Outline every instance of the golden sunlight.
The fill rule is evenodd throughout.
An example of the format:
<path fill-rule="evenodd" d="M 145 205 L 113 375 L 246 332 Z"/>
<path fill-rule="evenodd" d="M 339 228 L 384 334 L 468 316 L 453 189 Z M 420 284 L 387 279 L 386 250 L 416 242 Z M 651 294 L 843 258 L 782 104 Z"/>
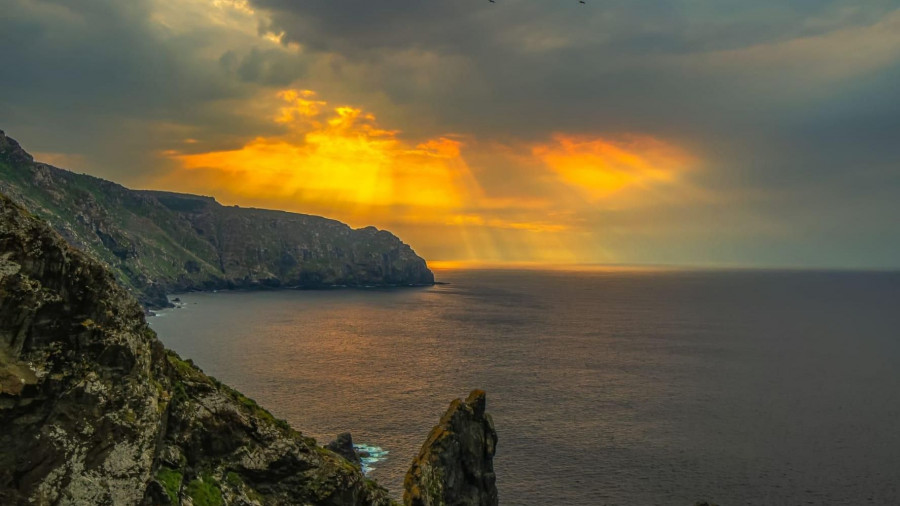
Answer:
<path fill-rule="evenodd" d="M 565 181 L 581 189 L 593 200 L 608 198 L 630 187 L 645 188 L 656 183 L 671 183 L 691 165 L 691 158 L 678 148 L 648 136 L 629 136 L 619 140 L 557 135 L 553 144 L 544 144 L 534 147 L 532 152 Z"/>
<path fill-rule="evenodd" d="M 327 108 L 326 102 L 314 98 L 314 93 L 308 90 L 285 90 L 278 94 L 285 103 L 273 120 L 288 127 L 285 136 L 271 138 L 258 137 L 239 149 L 195 154 L 169 153 L 186 169 L 198 171 L 195 176 L 215 179 L 214 186 L 225 186 L 229 194 L 246 197 L 267 197 L 275 200 L 290 199 L 300 202 L 356 207 L 411 206 L 427 209 L 446 209 L 461 205 L 468 170 L 460 156 L 460 142 L 445 138 L 432 139 L 414 146 L 409 146 L 397 138 L 397 132 L 378 127 L 374 116 L 352 107 Z"/>
<path fill-rule="evenodd" d="M 448 261 L 501 261 L 560 263 L 614 261 L 602 247 L 602 228 L 582 217 L 601 208 L 642 205 L 657 197 L 648 189 L 661 185 L 676 185 L 693 160 L 678 147 L 648 136 L 633 135 L 616 139 L 558 134 L 551 141 L 535 145 L 482 142 L 456 135 L 409 141 L 397 131 L 381 126 L 373 114 L 352 106 L 333 107 L 310 90 L 287 90 L 280 91 L 270 121 L 283 127 L 281 135 L 254 138 L 238 149 L 201 152 L 169 151 L 162 154 L 177 163 L 177 169 L 152 182 L 154 187 L 216 195 L 224 203 L 320 214 L 358 226 L 374 224 L 400 234 L 429 259 Z M 479 180 L 480 169 L 507 164 L 507 177 L 489 182 Z M 479 165 L 470 168 L 466 154 Z"/>

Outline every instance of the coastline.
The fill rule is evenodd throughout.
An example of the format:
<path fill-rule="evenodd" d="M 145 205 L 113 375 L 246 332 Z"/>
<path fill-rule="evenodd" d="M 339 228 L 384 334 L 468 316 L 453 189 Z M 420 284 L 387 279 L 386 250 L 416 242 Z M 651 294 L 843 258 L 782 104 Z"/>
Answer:
<path fill-rule="evenodd" d="M 389 284 L 367 285 L 328 285 L 306 286 L 302 285 L 286 286 L 270 286 L 266 285 L 240 286 L 205 289 L 201 288 L 180 290 L 165 293 L 168 302 L 166 306 L 151 304 L 142 304 L 146 316 L 155 316 L 156 311 L 175 308 L 172 299 L 186 294 L 197 293 L 216 293 L 220 291 L 231 292 L 266 292 L 289 291 L 321 291 L 344 290 L 381 290 L 427 288 L 438 285 L 448 285 L 447 281 L 418 284 Z"/>

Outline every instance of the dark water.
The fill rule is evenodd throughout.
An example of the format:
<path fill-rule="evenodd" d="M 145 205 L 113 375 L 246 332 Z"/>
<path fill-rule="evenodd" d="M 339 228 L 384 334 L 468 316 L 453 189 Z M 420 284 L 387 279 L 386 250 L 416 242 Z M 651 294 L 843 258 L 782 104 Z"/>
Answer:
<path fill-rule="evenodd" d="M 398 494 L 410 460 L 450 400 L 476 387 L 488 390 L 488 401 L 500 438 L 496 463 L 502 505 L 692 504 L 702 498 L 723 504 L 900 504 L 900 273 L 440 271 L 437 277 L 452 284 L 423 289 L 192 294 L 180 296 L 187 306 L 150 320 L 164 342 L 211 374 L 238 388 L 323 443 L 346 429 L 359 441 L 389 450 L 387 461 L 377 463 L 371 475 Z"/>

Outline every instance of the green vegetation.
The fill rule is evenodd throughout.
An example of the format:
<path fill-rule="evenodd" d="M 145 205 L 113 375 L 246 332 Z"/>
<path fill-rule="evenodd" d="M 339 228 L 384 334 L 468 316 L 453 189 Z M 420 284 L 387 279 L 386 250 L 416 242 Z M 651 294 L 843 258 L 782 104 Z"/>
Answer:
<path fill-rule="evenodd" d="M 223 506 L 224 504 L 220 488 L 216 484 L 215 480 L 210 475 L 206 474 L 199 479 L 192 480 L 186 487 L 187 496 L 190 496 L 195 506 Z"/>
<path fill-rule="evenodd" d="M 156 478 L 163 486 L 170 500 L 171 504 L 178 504 L 178 497 L 184 476 L 177 470 L 162 466 L 157 473 Z"/>
<path fill-rule="evenodd" d="M 176 369 L 179 379 L 190 381 L 205 383 L 210 383 L 211 378 L 207 376 L 198 368 L 194 364 L 192 360 L 184 360 L 173 351 L 166 349 L 168 362 Z"/>
<path fill-rule="evenodd" d="M 243 479 L 236 473 L 232 471 L 226 473 L 225 482 L 232 487 L 240 490 L 252 500 L 262 503 L 266 503 L 265 498 L 258 492 L 244 483 Z"/>
<path fill-rule="evenodd" d="M 269 423 L 285 431 L 294 431 L 286 421 L 277 418 L 268 411 L 260 406 L 252 399 L 246 396 L 240 392 L 226 385 L 216 381 L 217 385 L 236 401 L 249 411 L 252 415 Z"/>
<path fill-rule="evenodd" d="M 173 389 L 172 402 L 182 402 L 188 398 L 183 382 L 179 381 L 175 381 L 173 384 Z"/>
<path fill-rule="evenodd" d="M 237 473 L 233 472 L 228 472 L 226 475 L 226 482 L 230 485 L 234 487 L 239 487 L 243 486 L 243 481 Z"/>

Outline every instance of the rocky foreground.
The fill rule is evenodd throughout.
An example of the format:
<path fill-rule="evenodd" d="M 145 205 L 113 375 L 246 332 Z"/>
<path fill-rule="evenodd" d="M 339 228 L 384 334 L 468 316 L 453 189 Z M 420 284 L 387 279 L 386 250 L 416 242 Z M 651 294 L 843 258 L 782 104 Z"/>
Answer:
<path fill-rule="evenodd" d="M 392 233 L 372 227 L 353 229 L 340 222 L 321 217 L 277 211 L 222 206 L 212 198 L 186 194 L 132 190 L 112 182 L 39 163 L 14 140 L 0 131 L 0 191 L 47 222 L 71 244 L 101 261 L 148 308 L 167 306 L 166 294 L 178 291 L 268 287 L 399 286 L 434 284 L 434 277 L 424 260 Z"/>
<path fill-rule="evenodd" d="M 75 249 L 46 224 L 0 194 L 0 428 L 0 504 L 58 504 L 125 505 L 148 504 L 237 505 L 302 504 L 341 505 L 395 505 L 387 491 L 361 474 L 360 467 L 298 432 L 242 394 L 208 376 L 190 362 L 165 349 L 145 322 L 141 306 L 102 264 Z M 490 418 L 484 412 L 484 392 L 473 392 L 467 401 L 455 401 L 426 441 L 405 482 L 405 504 L 428 505 L 497 505 L 497 493 L 492 466 L 496 437 Z"/>

